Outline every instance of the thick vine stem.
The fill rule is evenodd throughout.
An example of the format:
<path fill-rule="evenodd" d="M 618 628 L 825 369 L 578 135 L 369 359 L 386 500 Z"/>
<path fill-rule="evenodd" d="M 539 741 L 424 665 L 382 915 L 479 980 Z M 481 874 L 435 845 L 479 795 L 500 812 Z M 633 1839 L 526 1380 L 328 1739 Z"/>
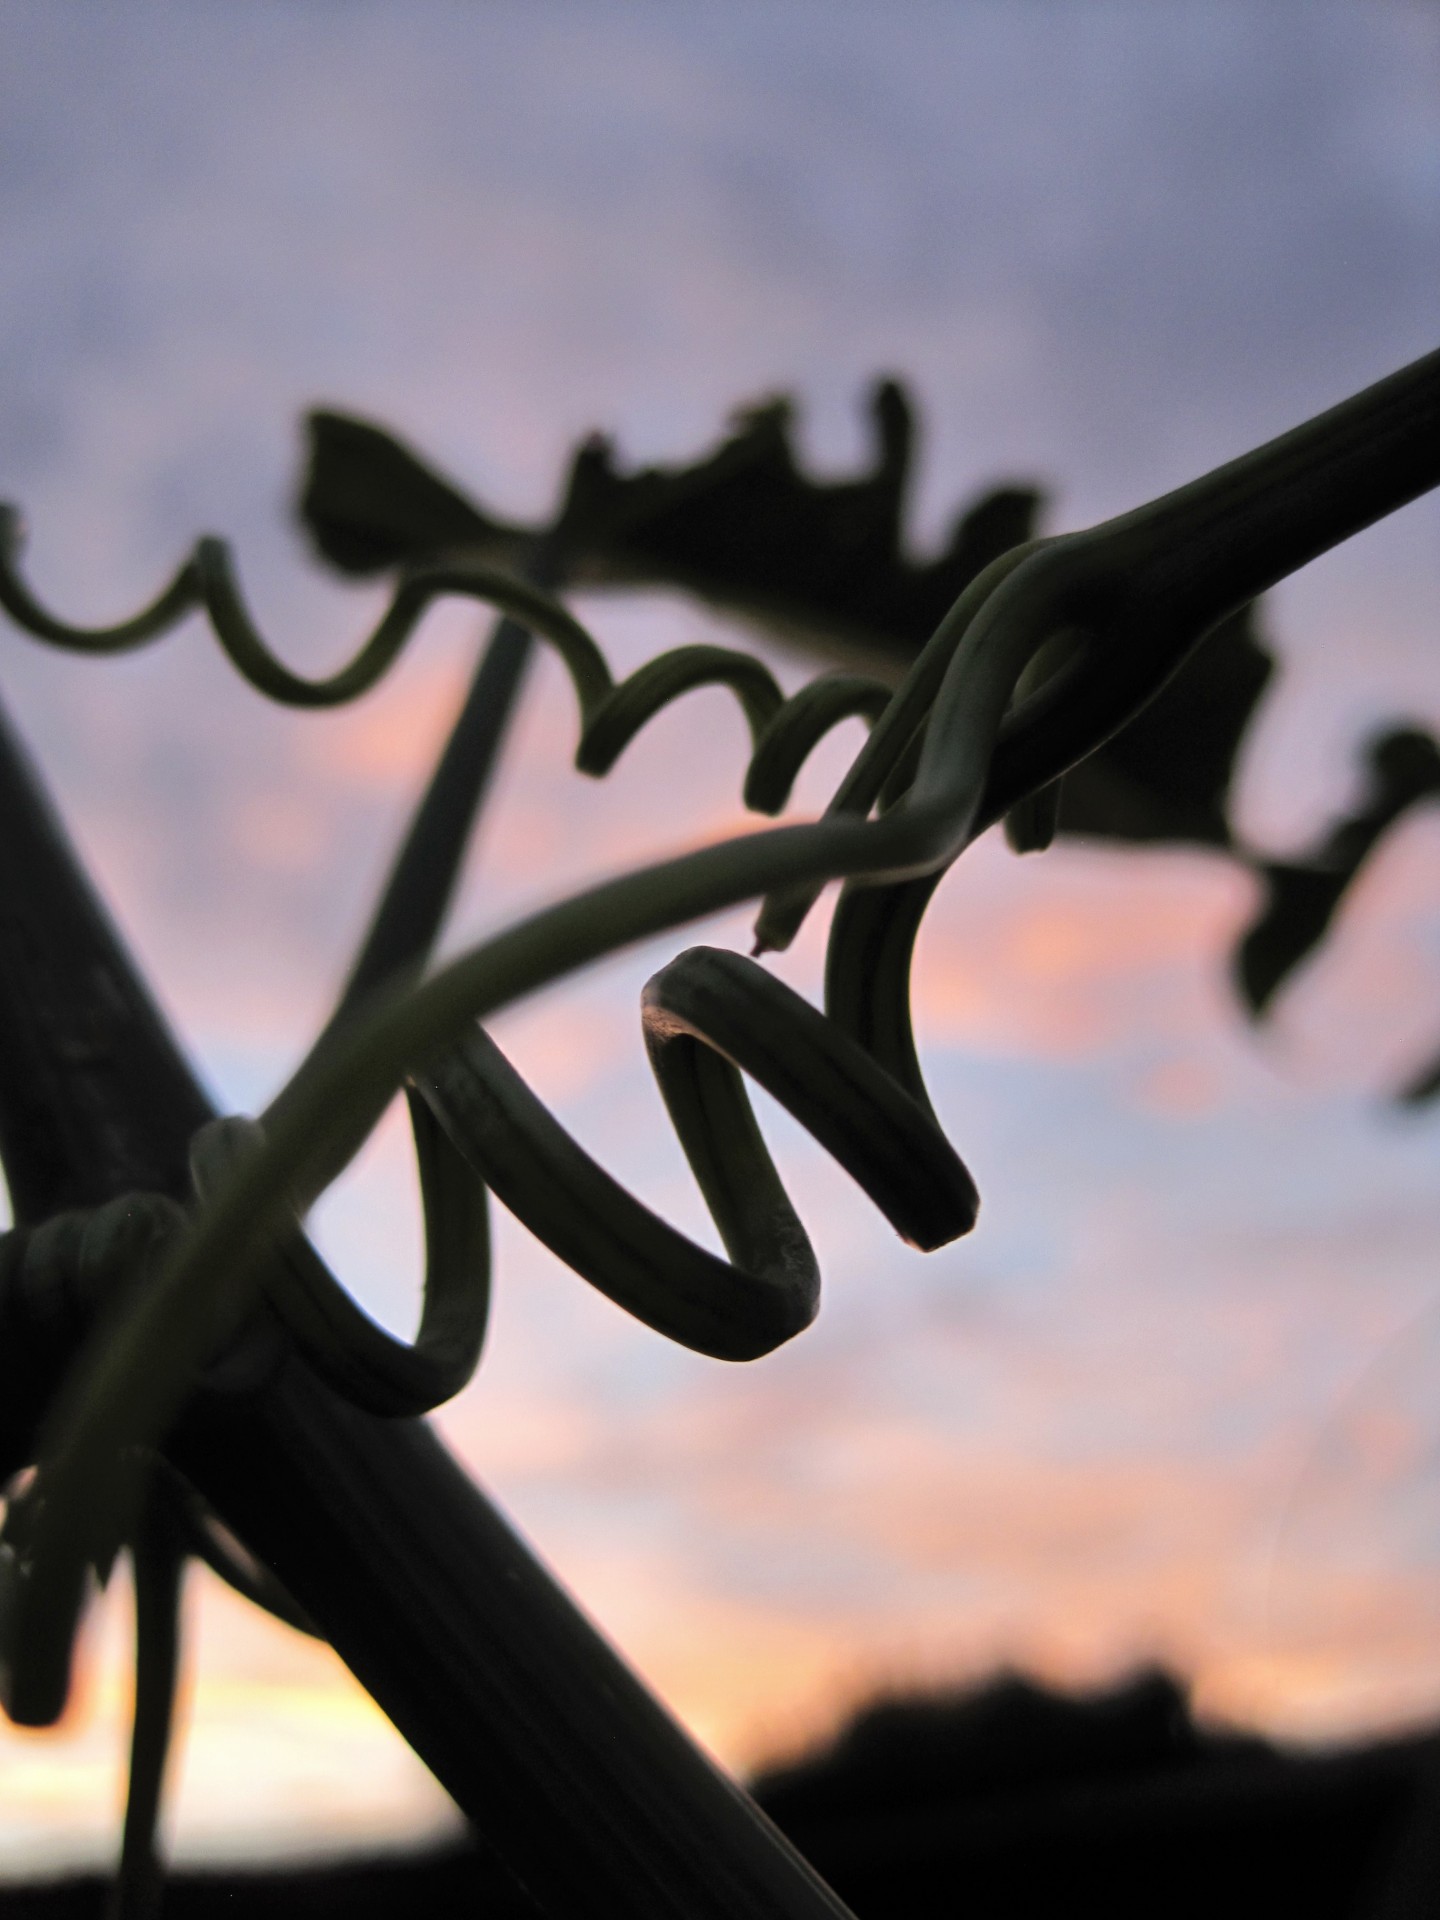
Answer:
<path fill-rule="evenodd" d="M 716 1771 L 603 1641 L 423 1423 L 369 1416 L 332 1393 L 261 1329 L 204 1378 L 163 1451 L 264 1570 L 264 1592 L 278 1592 L 326 1636 L 543 1909 L 571 1920 L 735 1920 L 844 1920 L 845 1910 L 738 1789 Z M 132 1187 L 185 1194 L 187 1141 L 211 1114 L 0 714 L 0 925 L 0 1140 L 15 1215 L 23 1231 L 63 1208 L 91 1209 Z M 0 1432 L 6 1471 L 35 1458 L 35 1427 L 73 1350 L 77 1327 L 6 1285 L 0 1271 Z"/>
<path fill-rule="evenodd" d="M 972 662 L 999 646 L 1035 657 L 1051 640 L 1070 635 L 1075 647 L 1070 660 L 1003 717 L 966 838 L 979 833 L 1111 738 L 1153 698 L 1219 622 L 1315 557 L 1440 484 L 1440 351 L 1424 357 L 1291 431 L 1156 500 L 1094 528 L 1011 550 L 972 582 L 922 652 L 831 804 L 831 813 L 864 817 L 918 729 L 925 744 L 909 804 L 938 803 L 956 784 L 949 762 L 958 738 L 956 704 L 968 698 L 962 656 Z M 819 890 L 814 886 L 769 895 L 756 927 L 760 950 L 788 946 Z"/>

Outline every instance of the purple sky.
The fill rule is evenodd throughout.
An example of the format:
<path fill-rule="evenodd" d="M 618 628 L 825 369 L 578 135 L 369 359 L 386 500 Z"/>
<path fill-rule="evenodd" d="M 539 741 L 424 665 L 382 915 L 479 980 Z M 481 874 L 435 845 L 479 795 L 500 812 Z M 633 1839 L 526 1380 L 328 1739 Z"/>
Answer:
<path fill-rule="evenodd" d="M 322 399 L 386 419 L 503 511 L 542 512 L 576 436 L 602 426 L 630 460 L 688 457 L 713 440 L 733 405 L 782 386 L 800 395 L 805 456 L 830 471 L 859 457 L 858 397 L 875 371 L 903 372 L 925 408 L 913 542 L 934 544 L 965 497 L 997 478 L 1038 478 L 1053 490 L 1052 528 L 1081 525 L 1185 480 L 1433 347 L 1440 281 L 1440 23 L 1421 5 L 602 5 L 50 6 L 11 0 L 0 19 L 0 495 L 26 507 L 33 582 L 74 617 L 114 617 L 146 598 L 199 531 L 229 536 L 259 618 L 297 665 L 337 660 L 378 605 L 311 566 L 288 520 L 302 408 Z M 1440 1029 L 1440 821 L 1407 825 L 1268 1035 L 1245 1032 L 1223 985 L 1223 953 L 1250 906 L 1244 878 L 1204 856 L 1062 850 L 1023 864 L 986 842 L 948 883 L 923 946 L 917 998 L 936 1099 L 986 1195 L 977 1236 L 928 1261 L 902 1251 L 816 1151 L 775 1125 L 827 1272 L 821 1322 L 794 1347 L 745 1373 L 696 1360 L 624 1321 L 506 1226 L 492 1352 L 446 1428 L 554 1563 L 696 1726 L 737 1762 L 791 1741 L 876 1680 L 967 1675 L 1003 1659 L 1086 1680 L 1148 1655 L 1183 1664 L 1208 1709 L 1326 1733 L 1440 1705 L 1432 1411 L 1440 1384 L 1434 1117 L 1400 1121 L 1378 1094 Z M 178 1024 L 227 1102 L 261 1106 L 314 1032 L 474 648 L 472 612 L 438 613 L 388 690 L 337 716 L 278 714 L 237 682 L 199 626 L 132 660 L 79 664 L 5 637 L 4 692 Z M 1265 614 L 1285 667 L 1241 776 L 1242 817 L 1262 844 L 1297 845 L 1347 796 L 1357 739 L 1396 713 L 1439 725 L 1440 515 L 1421 503 L 1286 584 Z M 538 680 L 450 945 L 586 877 L 736 820 L 741 729 L 702 699 L 666 717 L 600 789 L 573 775 L 570 696 L 548 667 Z M 421 1818 L 337 1682 L 219 1613 L 201 1658 L 258 1702 L 240 1748 L 223 1701 L 199 1715 L 179 1824 L 189 1847 L 334 1839 L 376 1805 Z M 518 1057 L 579 1133 L 678 1222 L 706 1230 L 642 1067 L 635 996 L 672 941 L 501 1023 Z M 400 1324 L 413 1311 L 414 1225 L 399 1141 L 389 1137 L 322 1216 L 322 1233 L 368 1303 Z M 14 1816 L 0 1827 L 0 1868 L 94 1836 L 100 1717 L 48 1748 L 0 1735 Z M 736 636 L 677 596 L 584 603 L 618 668 L 687 638 Z M 303 1751 L 276 1701 L 309 1688 L 345 1739 Z M 839 740 L 803 791 L 814 808 L 845 759 Z M 790 972 L 815 985 L 813 943 Z"/>

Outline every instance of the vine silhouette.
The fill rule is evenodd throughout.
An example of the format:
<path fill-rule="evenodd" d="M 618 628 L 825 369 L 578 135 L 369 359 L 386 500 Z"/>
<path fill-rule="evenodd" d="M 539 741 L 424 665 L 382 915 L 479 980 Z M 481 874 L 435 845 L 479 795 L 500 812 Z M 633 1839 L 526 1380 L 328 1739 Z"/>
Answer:
<path fill-rule="evenodd" d="M 209 1121 L 190 1142 L 191 1200 L 140 1192 L 14 1230 L 0 1245 L 0 1294 L 67 1310 L 85 1334 L 44 1417 L 29 1478 L 13 1487 L 0 1544 L 0 1636 L 5 1706 L 18 1722 L 48 1725 L 63 1709 L 88 1577 L 129 1544 L 137 1582 L 137 1706 L 120 1889 L 125 1920 L 154 1904 L 155 1831 L 173 1696 L 179 1566 L 197 1552 L 250 1598 L 304 1627 L 308 1614 L 156 1452 L 206 1372 L 278 1341 L 351 1406 L 390 1419 L 426 1413 L 463 1387 L 481 1359 L 490 1291 L 487 1189 L 586 1281 L 665 1336 L 724 1360 L 752 1360 L 803 1330 L 818 1307 L 819 1268 L 749 1108 L 745 1076 L 770 1092 L 856 1180 L 904 1239 L 928 1251 L 971 1229 L 979 1196 L 927 1097 L 910 1022 L 909 980 L 916 933 L 938 882 L 977 835 L 1002 818 L 1016 847 L 1035 850 L 1065 827 L 1065 781 L 1172 682 L 1203 642 L 1284 575 L 1440 481 L 1440 355 L 1432 355 L 1216 472 L 1089 531 L 1015 543 L 980 559 L 905 674 L 826 673 L 787 700 L 764 664 L 738 649 L 693 645 L 659 656 L 617 684 L 594 638 L 543 585 L 598 542 L 608 455 L 586 448 L 555 526 L 538 542 L 445 519 L 438 543 L 350 542 L 316 514 L 352 562 L 401 564 L 389 607 L 346 666 L 321 681 L 297 676 L 253 625 L 224 543 L 203 538 L 150 606 L 115 626 L 78 628 L 42 607 L 20 574 L 20 516 L 0 511 L 0 602 L 17 625 L 48 644 L 96 655 L 150 644 L 198 612 L 242 676 L 267 697 L 294 706 L 336 706 L 378 685 L 438 597 L 469 597 L 507 616 L 476 686 L 491 693 L 491 745 L 468 764 L 453 742 L 392 876 L 339 1006 L 305 1060 L 261 1117 Z M 425 970 L 518 676 L 522 630 L 553 646 L 567 670 L 580 711 L 576 767 L 598 778 L 668 704 L 703 685 L 729 686 L 751 727 L 746 804 L 779 814 L 805 757 L 834 725 L 859 714 L 871 731 L 820 820 L 754 832 L 649 864 L 543 909 L 431 973 Z M 755 956 L 691 947 L 654 976 L 643 993 L 646 1044 L 667 1108 L 729 1258 L 700 1249 L 618 1184 L 561 1128 L 483 1030 L 490 1015 L 618 949 L 752 899 L 760 902 Z M 426 1260 L 421 1328 L 407 1343 L 375 1326 L 303 1237 L 299 1222 L 401 1091 L 407 1094 L 424 1206 Z M 861 555 L 893 535 L 908 440 L 895 388 L 877 399 L 882 454 L 871 482 L 841 501 Z M 824 1012 L 767 973 L 758 956 L 789 944 L 823 886 L 844 881 L 828 938 Z M 784 416 L 770 409 L 744 429 L 774 468 Z M 1407 762 L 1394 777 L 1413 799 L 1431 776 Z M 529 569 L 530 580 L 490 563 L 486 541 Z M 693 551 L 679 573 L 705 575 Z"/>

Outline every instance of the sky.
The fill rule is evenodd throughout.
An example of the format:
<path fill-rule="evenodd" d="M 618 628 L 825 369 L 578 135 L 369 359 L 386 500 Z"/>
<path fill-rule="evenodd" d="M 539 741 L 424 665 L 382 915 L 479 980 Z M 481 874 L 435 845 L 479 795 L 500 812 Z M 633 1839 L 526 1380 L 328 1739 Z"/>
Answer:
<path fill-rule="evenodd" d="M 543 515 L 578 436 L 604 428 L 629 462 L 693 458 L 743 401 L 793 391 L 805 461 L 832 474 L 862 458 L 861 398 L 876 372 L 902 372 L 924 414 L 911 549 L 934 548 L 960 504 L 1001 479 L 1043 484 L 1050 532 L 1091 524 L 1240 453 L 1433 347 L 1440 278 L 1440 16 L 1420 4 L 833 5 L 313 3 L 54 6 L 5 0 L 0 29 L 0 496 L 24 506 L 34 586 L 70 618 L 114 619 L 146 600 L 200 532 L 224 534 L 266 633 L 303 670 L 340 661 L 385 598 L 324 574 L 293 525 L 302 411 L 323 402 L 384 420 L 501 513 Z M 1328 1740 L 1440 1712 L 1439 1114 L 1397 1115 L 1384 1093 L 1440 1034 L 1440 818 L 1412 818 L 1368 870 L 1329 947 L 1258 1035 L 1239 1019 L 1224 958 L 1254 904 L 1247 877 L 1208 853 L 1063 847 L 1022 863 L 989 836 L 955 869 L 926 924 L 916 977 L 917 1030 L 938 1109 L 984 1195 L 977 1233 L 934 1257 L 904 1250 L 820 1151 L 758 1101 L 826 1273 L 820 1320 L 789 1348 L 744 1370 L 695 1358 L 627 1320 L 502 1219 L 492 1334 L 478 1379 L 439 1419 L 448 1439 L 561 1577 L 700 1737 L 738 1769 L 797 1750 L 875 1688 L 963 1683 L 1005 1664 L 1079 1686 L 1161 1659 L 1189 1678 L 1200 1711 L 1295 1739 Z M 0 634 L 2 691 L 120 922 L 219 1101 L 255 1112 L 286 1078 L 322 1019 L 478 645 L 474 610 L 440 608 L 383 690 L 337 714 L 280 713 L 238 682 L 199 623 L 124 661 L 82 663 Z M 445 1798 L 333 1660 L 193 1577 L 190 1704 L 170 1836 L 188 1858 L 325 1850 L 443 1827 Z M 1282 666 L 1239 771 L 1243 830 L 1277 853 L 1305 845 L 1351 797 L 1357 743 L 1395 716 L 1439 727 L 1440 514 L 1417 503 L 1283 584 L 1261 614 Z M 542 662 L 444 944 L 449 952 L 577 884 L 737 827 L 744 740 L 723 694 L 696 695 L 662 717 L 600 786 L 575 775 L 572 696 Z M 579 1138 L 680 1226 L 710 1234 L 642 1061 L 638 992 L 690 934 L 620 957 L 496 1023 L 497 1036 Z M 0 1734 L 0 1875 L 107 1855 L 114 1846 L 126 1693 L 124 1581 L 95 1613 L 82 1698 L 57 1735 Z M 419 1232 L 404 1139 L 393 1118 L 317 1214 L 319 1240 L 371 1311 L 402 1330 L 414 1324 Z M 616 671 L 690 639 L 755 642 L 678 594 L 579 598 Z M 795 803 L 816 812 L 860 738 L 827 742 Z M 819 928 L 783 964 L 787 979 L 818 990 Z M 746 915 L 702 927 L 711 944 L 748 944 Z M 789 687 L 810 663 L 771 654 Z"/>

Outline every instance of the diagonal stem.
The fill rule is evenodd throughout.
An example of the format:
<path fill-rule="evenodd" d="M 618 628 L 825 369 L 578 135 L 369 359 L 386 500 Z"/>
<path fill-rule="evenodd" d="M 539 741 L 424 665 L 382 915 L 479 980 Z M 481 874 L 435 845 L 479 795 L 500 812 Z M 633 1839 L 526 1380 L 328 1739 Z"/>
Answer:
<path fill-rule="evenodd" d="M 135 1695 L 128 1789 L 119 1872 L 110 1907 L 111 1920 L 157 1920 L 162 1901 L 163 1867 L 158 1846 L 158 1826 L 171 1741 L 181 1653 L 181 1606 L 186 1552 L 179 1520 L 170 1505 L 164 1484 L 154 1480 L 131 1541 L 135 1615 Z"/>
<path fill-rule="evenodd" d="M 843 1920 L 846 1910 L 740 1790 L 715 1769 L 604 1641 L 422 1422 L 387 1421 L 355 1411 L 256 1336 L 223 1380 L 198 1394 L 163 1450 L 303 1606 L 519 1880 L 557 1920 L 735 1920 Z M 188 1140 L 214 1114 L 98 900 L 17 741 L 0 718 L 0 1146 L 17 1221 L 34 1224 L 65 1207 L 92 1206 L 135 1187 L 185 1195 Z M 0 1432 L 17 1467 L 67 1356 L 49 1321 L 56 1303 L 0 1300 Z"/>
<path fill-rule="evenodd" d="M 364 999 L 400 974 L 418 968 L 428 956 L 450 905 L 466 846 L 489 791 L 535 645 L 529 631 L 508 617 L 497 622 L 457 719 L 399 851 L 327 1031 L 349 1017 Z M 563 582 L 563 523 L 537 541 L 529 565 L 521 571 L 531 584 L 551 592 Z"/>

